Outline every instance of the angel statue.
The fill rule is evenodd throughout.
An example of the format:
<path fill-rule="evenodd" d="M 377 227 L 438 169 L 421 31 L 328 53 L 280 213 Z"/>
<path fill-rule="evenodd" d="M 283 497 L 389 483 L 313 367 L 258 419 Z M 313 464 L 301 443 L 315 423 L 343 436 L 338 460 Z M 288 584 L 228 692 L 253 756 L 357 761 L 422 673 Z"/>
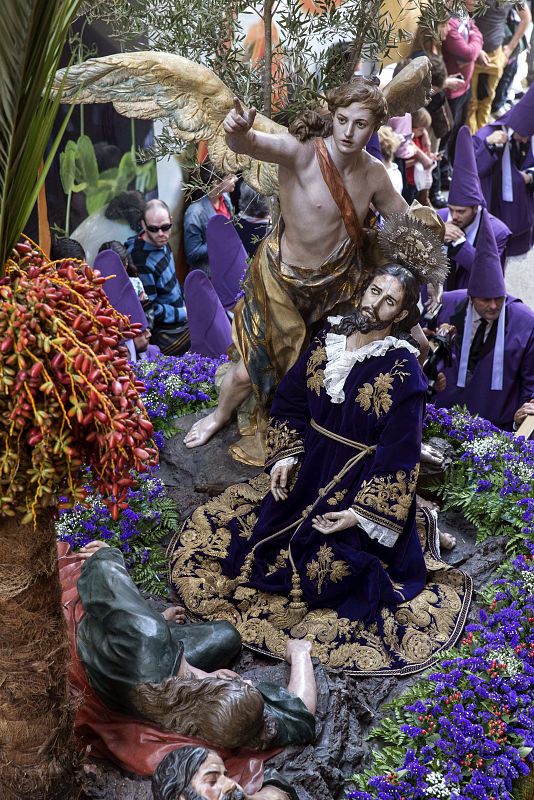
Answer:
<path fill-rule="evenodd" d="M 326 94 L 328 109 L 306 111 L 287 128 L 244 106 L 210 69 L 176 55 L 157 52 L 132 52 L 93 59 L 58 72 L 56 89 L 63 88 L 62 103 L 112 102 L 118 112 L 130 117 L 162 119 L 180 141 L 207 141 L 210 159 L 222 174 L 241 172 L 245 181 L 264 195 L 279 194 L 280 217 L 271 234 L 264 239 L 245 278 L 244 295 L 234 310 L 233 337 L 238 356 L 221 383 L 218 408 L 191 427 L 183 442 L 191 449 L 203 444 L 230 420 L 233 412 L 253 391 L 257 403 L 254 417 L 247 420 L 247 434 L 232 448 L 233 456 L 248 464 L 264 465 L 263 443 L 270 405 L 277 385 L 307 347 L 311 333 L 328 314 L 342 314 L 353 308 L 365 274 L 376 256 L 372 232 L 363 227 L 371 206 L 384 217 L 407 210 L 406 201 L 396 192 L 382 163 L 366 152 L 365 147 L 371 136 L 388 118 L 426 105 L 430 88 L 429 61 L 424 57 L 412 61 L 383 91 L 373 80 L 357 77 Z M 430 209 L 414 204 L 409 211 L 442 236 L 443 224 Z M 422 347 L 427 343 L 418 325 L 412 333 Z M 438 302 L 439 287 L 429 287 L 430 303 Z"/>

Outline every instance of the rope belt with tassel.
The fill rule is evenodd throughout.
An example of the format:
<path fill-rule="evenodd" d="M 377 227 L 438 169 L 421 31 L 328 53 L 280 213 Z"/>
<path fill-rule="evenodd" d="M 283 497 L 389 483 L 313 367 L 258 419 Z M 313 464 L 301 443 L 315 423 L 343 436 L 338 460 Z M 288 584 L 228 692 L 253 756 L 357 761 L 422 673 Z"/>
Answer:
<path fill-rule="evenodd" d="M 313 504 L 305 509 L 299 518 L 289 525 L 267 537 L 254 545 L 246 558 L 238 580 L 241 583 L 246 583 L 250 580 L 256 549 L 262 545 L 282 535 L 295 528 L 288 545 L 288 555 L 292 570 L 292 588 L 290 592 L 291 601 L 289 605 L 292 618 L 292 624 L 299 622 L 307 612 L 307 607 L 302 599 L 303 595 L 300 582 L 300 578 L 291 553 L 291 542 L 298 532 L 302 524 L 310 515 L 320 500 L 338 484 L 347 473 L 361 460 L 376 450 L 376 445 L 369 446 L 342 436 L 323 427 L 312 418 L 310 424 L 313 429 L 330 439 L 358 450 L 357 454 L 348 460 L 343 467 L 331 480 L 326 487 L 319 489 L 317 497 Z"/>

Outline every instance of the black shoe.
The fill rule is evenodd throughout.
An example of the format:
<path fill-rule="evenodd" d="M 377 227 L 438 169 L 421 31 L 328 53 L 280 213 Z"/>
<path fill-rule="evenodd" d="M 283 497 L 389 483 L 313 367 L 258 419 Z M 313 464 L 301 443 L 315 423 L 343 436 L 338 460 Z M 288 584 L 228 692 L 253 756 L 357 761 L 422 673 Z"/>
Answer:
<path fill-rule="evenodd" d="M 440 193 L 436 194 L 431 194 L 429 198 L 431 203 L 434 208 L 441 209 L 447 207 L 447 200 L 445 196 Z"/>

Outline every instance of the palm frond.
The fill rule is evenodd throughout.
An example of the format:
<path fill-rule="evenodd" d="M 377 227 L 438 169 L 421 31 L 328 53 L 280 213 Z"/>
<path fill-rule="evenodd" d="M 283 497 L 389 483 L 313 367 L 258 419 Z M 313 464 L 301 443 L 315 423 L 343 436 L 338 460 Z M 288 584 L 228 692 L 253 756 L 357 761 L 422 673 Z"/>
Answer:
<path fill-rule="evenodd" d="M 26 224 L 62 133 L 56 137 L 40 175 L 39 169 L 47 147 L 60 100 L 60 93 L 52 99 L 51 89 L 69 26 L 80 0 L 3 0 L 0 18 L 0 124 L 0 274 L 7 257 Z"/>

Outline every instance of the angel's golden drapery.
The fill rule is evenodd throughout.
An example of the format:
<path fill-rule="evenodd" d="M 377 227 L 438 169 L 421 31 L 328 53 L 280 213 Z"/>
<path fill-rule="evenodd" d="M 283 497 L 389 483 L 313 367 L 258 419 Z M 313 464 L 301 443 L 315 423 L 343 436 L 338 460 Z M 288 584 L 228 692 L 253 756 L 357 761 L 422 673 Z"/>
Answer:
<path fill-rule="evenodd" d="M 263 464 L 263 452 L 260 440 L 256 435 L 258 427 L 261 431 L 276 388 L 281 379 L 294 364 L 308 343 L 309 335 L 315 324 L 330 314 L 346 313 L 352 311 L 362 278 L 361 254 L 349 238 L 343 241 L 320 266 L 310 269 L 288 265 L 281 260 L 280 241 L 283 230 L 283 219 L 276 228 L 262 243 L 244 281 L 244 295 L 235 308 L 233 330 L 234 343 L 247 368 L 258 405 L 253 418 L 249 416 L 244 426 L 240 425 L 242 435 L 247 434 L 232 450 L 233 455 L 246 463 Z"/>

